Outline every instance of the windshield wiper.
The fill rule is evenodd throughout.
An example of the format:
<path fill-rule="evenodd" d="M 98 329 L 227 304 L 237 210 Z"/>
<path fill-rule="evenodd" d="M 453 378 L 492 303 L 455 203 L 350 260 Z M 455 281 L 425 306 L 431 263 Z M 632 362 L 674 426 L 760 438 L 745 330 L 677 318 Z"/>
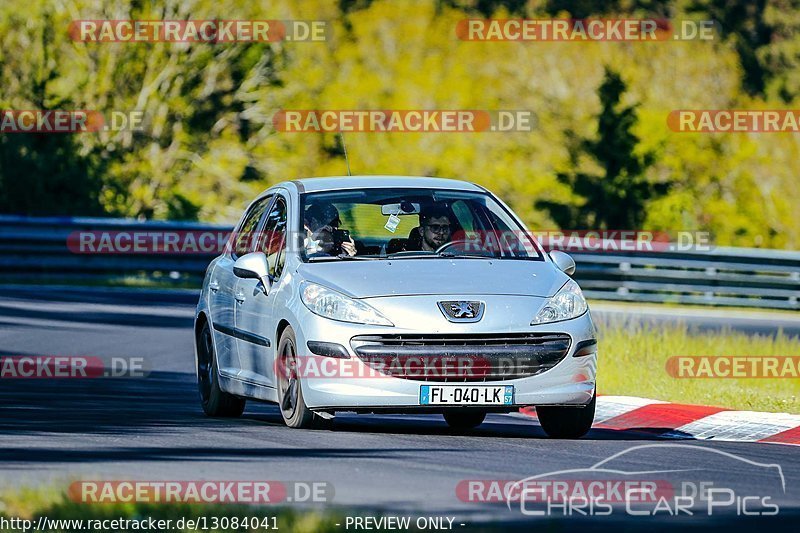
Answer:
<path fill-rule="evenodd" d="M 481 259 L 498 259 L 501 257 L 490 256 L 478 254 L 460 253 L 446 252 L 446 251 L 438 254 L 439 257 L 452 258 L 458 258 Z"/>
<path fill-rule="evenodd" d="M 460 253 L 456 253 L 444 251 L 437 254 L 436 252 L 430 251 L 404 251 L 386 255 L 387 259 L 421 259 L 444 258 L 463 258 L 494 259 L 497 257 L 478 254 Z"/>
<path fill-rule="evenodd" d="M 309 257 L 308 260 L 310 262 L 321 262 L 341 260 L 366 261 L 382 259 L 380 257 L 368 256 L 351 256 L 344 254 L 343 254 L 333 256 L 329 255 L 325 255 Z"/>
<path fill-rule="evenodd" d="M 402 251 L 389 254 L 385 257 L 388 259 L 397 259 L 408 258 L 412 259 L 427 258 L 436 258 L 441 256 L 434 252 L 416 251 Z"/>

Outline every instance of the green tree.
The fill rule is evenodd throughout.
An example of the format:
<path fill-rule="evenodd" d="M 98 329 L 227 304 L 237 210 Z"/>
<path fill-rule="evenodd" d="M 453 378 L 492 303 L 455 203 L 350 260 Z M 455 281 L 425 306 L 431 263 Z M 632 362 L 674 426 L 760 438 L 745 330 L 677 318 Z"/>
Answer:
<path fill-rule="evenodd" d="M 99 197 L 102 184 L 103 163 L 91 152 L 81 151 L 80 141 L 70 134 L 19 133 L 15 134 L 0 134 L 0 212 L 29 215 L 44 215 L 78 213 L 85 215 L 99 215 L 104 213 Z M 69 94 L 54 95 L 51 88 L 61 74 L 58 62 L 53 58 L 56 40 L 52 13 L 45 9 L 40 22 L 28 36 L 28 55 L 0 53 L 0 71 L 24 85 L 28 92 L 22 101 L 29 103 L 18 106 L 23 109 L 71 109 L 77 107 Z M 20 25 L 27 20 L 23 14 L 11 13 L 8 18 Z M 4 91 L 0 89 L 0 109 L 9 108 Z M 13 84 L 5 83 L 3 89 Z"/>
<path fill-rule="evenodd" d="M 582 200 L 576 203 L 539 202 L 537 206 L 548 210 L 553 220 L 563 228 L 631 229 L 640 228 L 646 216 L 645 208 L 648 201 L 666 193 L 666 185 L 649 182 L 644 173 L 655 161 L 655 152 L 650 150 L 640 155 L 637 150 L 640 140 L 633 132 L 637 119 L 634 105 L 625 106 L 620 103 L 627 85 L 618 73 L 606 66 L 604 79 L 598 91 L 602 108 L 598 118 L 598 134 L 596 139 L 575 139 L 573 134 L 570 155 L 574 170 L 558 174 L 558 180 L 569 187 Z M 596 163 L 596 169 L 582 170 L 582 157 L 585 153 Z"/>
<path fill-rule="evenodd" d="M 733 44 L 739 56 L 743 71 L 742 87 L 751 95 L 763 94 L 767 78 L 770 74 L 763 61 L 759 60 L 758 50 L 771 42 L 772 29 L 763 18 L 768 0 L 689 0 L 687 7 L 687 11 L 719 22 L 723 36 Z"/>
<path fill-rule="evenodd" d="M 719 21 L 721 35 L 736 48 L 743 71 L 742 87 L 751 96 L 766 96 L 779 99 L 786 103 L 792 102 L 800 93 L 800 21 L 800 0 L 687 0 L 685 8 L 688 13 Z"/>

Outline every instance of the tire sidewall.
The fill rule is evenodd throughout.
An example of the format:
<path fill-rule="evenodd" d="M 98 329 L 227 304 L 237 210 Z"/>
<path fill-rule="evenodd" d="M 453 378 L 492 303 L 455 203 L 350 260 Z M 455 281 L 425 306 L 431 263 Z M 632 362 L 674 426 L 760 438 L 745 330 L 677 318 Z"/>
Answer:
<path fill-rule="evenodd" d="M 596 392 L 590 401 L 586 406 L 580 407 L 553 407 L 545 406 L 537 408 L 537 415 L 542 428 L 551 438 L 574 439 L 582 437 L 591 429 L 595 415 L 596 405 Z"/>
<path fill-rule="evenodd" d="M 246 404 L 245 399 L 237 397 L 222 390 L 220 386 L 220 380 L 213 335 L 210 325 L 207 321 L 201 332 L 200 342 L 205 342 L 204 338 L 208 334 L 210 352 L 206 355 L 210 360 L 211 371 L 208 398 L 204 399 L 200 387 L 200 346 L 196 345 L 197 360 L 196 365 L 198 384 L 198 392 L 203 410 L 208 416 L 217 417 L 240 417 Z"/>
<path fill-rule="evenodd" d="M 278 397 L 278 404 L 283 420 L 288 427 L 297 428 L 309 427 L 315 421 L 316 416 L 305 404 L 303 392 L 303 381 L 300 375 L 297 376 L 297 403 L 294 411 L 291 416 L 287 418 L 281 406 L 282 401 L 282 397 Z M 287 326 L 281 334 L 276 353 L 278 363 L 276 367 L 281 369 L 276 376 L 278 380 L 284 380 L 285 364 L 283 361 L 283 352 L 286 345 L 291 342 L 295 349 L 295 358 L 300 357 L 295 333 L 291 326 Z M 278 388 L 279 395 L 283 387 L 281 383 Z"/>
<path fill-rule="evenodd" d="M 219 389 L 215 351 L 213 340 L 208 322 L 206 322 L 202 328 L 199 341 L 201 344 L 196 347 L 197 356 L 196 363 L 196 368 L 198 384 L 198 392 L 203 410 L 209 415 L 213 413 L 218 404 L 219 398 Z M 200 379 L 201 373 L 200 364 L 201 350 L 206 350 L 204 345 L 207 336 L 211 336 L 209 345 L 210 352 L 203 355 L 211 360 L 207 362 L 211 367 L 208 397 L 205 399 L 201 389 Z"/>

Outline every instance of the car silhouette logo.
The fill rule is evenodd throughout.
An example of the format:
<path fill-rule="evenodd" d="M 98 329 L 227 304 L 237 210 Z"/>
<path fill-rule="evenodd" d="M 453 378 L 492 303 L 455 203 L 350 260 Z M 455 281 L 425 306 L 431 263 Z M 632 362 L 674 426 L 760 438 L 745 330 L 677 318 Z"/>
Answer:
<path fill-rule="evenodd" d="M 484 311 L 484 303 L 477 301 L 441 301 L 437 303 L 445 317 L 452 322 L 476 322 L 481 319 Z"/>
<path fill-rule="evenodd" d="M 730 481 L 714 482 L 702 473 L 706 469 L 712 472 L 723 472 L 719 465 L 710 463 L 712 459 L 707 459 L 698 463 L 691 462 L 692 456 L 723 457 L 735 464 L 735 472 L 748 465 L 758 468 L 759 475 L 771 480 L 770 484 L 762 486 L 762 491 L 769 490 L 769 495 L 762 493 L 761 497 L 767 496 L 767 500 L 786 494 L 786 482 L 782 466 L 776 463 L 762 463 L 725 451 L 688 444 L 676 443 L 654 443 L 634 446 L 616 453 L 588 467 L 552 471 L 528 477 L 505 486 L 506 504 L 509 510 L 518 498 L 522 514 L 539 516 L 545 513 L 540 510 L 526 510 L 526 501 L 533 502 L 539 488 L 535 487 L 537 482 L 553 482 L 563 476 L 574 481 L 590 483 L 602 480 L 635 479 L 639 476 L 653 476 L 661 483 L 671 484 L 676 495 L 684 498 L 685 503 L 687 486 L 696 486 L 700 483 L 707 483 L 720 490 L 732 491 L 737 486 Z M 656 450 L 673 449 L 682 450 L 682 455 L 691 461 L 685 467 L 679 463 L 671 463 L 669 467 L 639 470 L 641 459 L 637 460 L 636 451 L 643 451 L 641 456 L 653 457 Z M 741 478 L 742 490 L 750 490 L 746 476 Z M 706 507 L 710 516 L 712 507 L 709 499 Z M 698 492 L 689 497 L 694 500 Z M 693 477 L 691 472 L 701 472 Z M 719 485 L 726 485 L 724 490 Z"/>

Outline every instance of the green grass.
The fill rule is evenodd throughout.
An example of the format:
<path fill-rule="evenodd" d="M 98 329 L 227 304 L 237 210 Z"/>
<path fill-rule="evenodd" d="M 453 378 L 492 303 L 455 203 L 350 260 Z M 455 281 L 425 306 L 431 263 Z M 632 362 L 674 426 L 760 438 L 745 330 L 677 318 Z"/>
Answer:
<path fill-rule="evenodd" d="M 800 413 L 800 378 L 751 378 L 747 379 L 725 378 L 680 379 L 671 377 L 666 370 L 667 359 L 672 356 L 800 356 L 800 338 L 789 336 L 779 331 L 772 335 L 753 335 L 725 330 L 714 332 L 700 332 L 686 325 L 641 325 L 635 320 L 608 319 L 597 321 L 599 336 L 598 393 L 608 395 L 639 396 L 674 402 L 719 406 L 742 410 Z"/>

